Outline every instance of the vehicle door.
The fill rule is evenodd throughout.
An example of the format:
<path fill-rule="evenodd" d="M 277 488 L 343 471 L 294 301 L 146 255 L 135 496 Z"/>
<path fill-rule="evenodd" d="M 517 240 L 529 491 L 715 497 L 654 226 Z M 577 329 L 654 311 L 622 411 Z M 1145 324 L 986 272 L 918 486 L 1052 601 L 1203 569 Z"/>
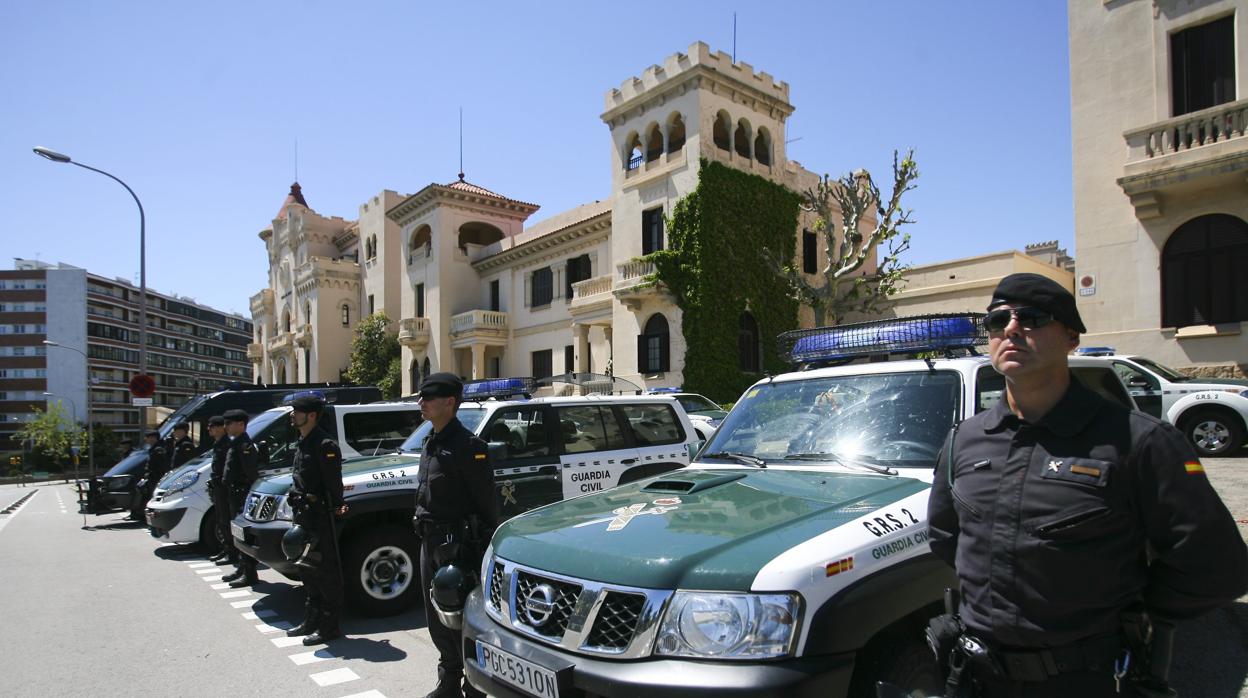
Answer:
<path fill-rule="evenodd" d="M 552 417 L 544 404 L 503 406 L 494 412 L 479 433 L 484 441 L 501 446 L 491 451 L 503 454 L 492 462 L 502 521 L 536 507 L 562 500 L 559 461 L 551 429 Z"/>
<path fill-rule="evenodd" d="M 638 451 L 626 437 L 621 416 L 608 404 L 581 403 L 554 406 L 560 452 L 562 495 L 564 499 L 609 489 L 619 484 L 622 475 L 638 463 Z"/>
<path fill-rule="evenodd" d="M 686 433 L 672 403 L 656 401 L 640 403 L 619 403 L 612 406 L 625 430 L 632 446 L 637 449 L 636 463 L 627 463 L 626 471 L 616 484 L 623 484 L 680 468 L 690 464 L 690 455 L 686 442 L 697 435 Z"/>
<path fill-rule="evenodd" d="M 1152 374 L 1131 363 L 1120 360 L 1113 360 L 1112 364 L 1115 371 L 1119 376 L 1139 409 L 1155 417 L 1164 418 L 1163 391 L 1159 379 Z"/>
<path fill-rule="evenodd" d="M 288 411 L 275 414 L 269 419 L 269 423 L 263 426 L 260 432 L 251 436 L 260 454 L 259 468 L 261 472 L 289 469 L 293 466 L 293 456 L 300 438 L 299 432 L 291 424 Z M 268 416 L 257 416 L 256 420 L 265 419 Z"/>
<path fill-rule="evenodd" d="M 343 459 L 364 456 L 371 456 L 394 453 L 421 422 L 420 409 L 414 405 L 409 409 L 375 410 L 341 410 L 342 435 L 339 440 Z"/>

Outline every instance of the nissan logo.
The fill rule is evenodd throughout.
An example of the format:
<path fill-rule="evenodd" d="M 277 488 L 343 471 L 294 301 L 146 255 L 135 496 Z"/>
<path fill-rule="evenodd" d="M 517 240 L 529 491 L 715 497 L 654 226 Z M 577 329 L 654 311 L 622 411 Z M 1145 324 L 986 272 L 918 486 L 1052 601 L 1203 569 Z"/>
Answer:
<path fill-rule="evenodd" d="M 540 627 L 550 619 L 555 607 L 555 590 L 549 585 L 543 584 L 535 587 L 529 591 L 524 601 L 523 611 L 533 627 Z"/>

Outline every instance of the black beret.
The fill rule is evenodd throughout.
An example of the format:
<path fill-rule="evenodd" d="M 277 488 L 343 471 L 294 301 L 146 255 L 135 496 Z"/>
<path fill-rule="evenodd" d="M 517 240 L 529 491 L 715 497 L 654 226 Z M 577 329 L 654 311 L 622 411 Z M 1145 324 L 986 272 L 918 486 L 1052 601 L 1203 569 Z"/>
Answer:
<path fill-rule="evenodd" d="M 216 415 L 208 418 L 208 426 L 224 426 L 224 417 L 220 415 Z"/>
<path fill-rule="evenodd" d="M 455 374 L 447 372 L 440 372 L 429 375 L 421 384 L 419 392 L 421 397 L 449 397 L 462 398 L 463 390 L 463 383 Z"/>
<path fill-rule="evenodd" d="M 158 430 L 149 430 L 145 433 L 145 437 L 150 437 L 160 439 L 160 434 Z"/>
<path fill-rule="evenodd" d="M 222 415 L 224 422 L 247 422 L 249 418 L 246 412 L 240 409 L 232 409 L 227 411 Z"/>
<path fill-rule="evenodd" d="M 325 405 L 325 399 L 318 391 L 309 391 L 296 394 L 290 402 L 292 409 L 295 411 L 308 413 L 321 411 Z"/>
<path fill-rule="evenodd" d="M 1004 304 L 1011 303 L 1038 308 L 1050 313 L 1060 322 L 1079 333 L 1087 332 L 1076 306 L 1075 297 L 1059 283 L 1047 277 L 1032 273 L 1015 273 L 1004 277 L 999 283 L 994 291 L 988 310 Z"/>
<path fill-rule="evenodd" d="M 174 430 L 179 430 L 190 431 L 190 426 L 187 421 L 180 421 L 173 426 Z"/>

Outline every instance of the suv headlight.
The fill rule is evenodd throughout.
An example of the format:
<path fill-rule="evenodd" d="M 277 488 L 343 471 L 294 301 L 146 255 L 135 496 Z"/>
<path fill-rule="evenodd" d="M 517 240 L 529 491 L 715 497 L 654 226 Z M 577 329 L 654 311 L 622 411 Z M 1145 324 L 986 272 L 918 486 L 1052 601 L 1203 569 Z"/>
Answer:
<path fill-rule="evenodd" d="M 795 594 L 752 594 L 678 591 L 672 597 L 659 629 L 656 650 L 659 655 L 700 658 L 739 659 L 773 658 L 787 655 L 792 651 L 801 599 Z"/>
<path fill-rule="evenodd" d="M 278 498 L 278 503 L 274 518 L 277 520 L 293 521 L 293 510 L 288 496 L 283 495 Z"/>
<path fill-rule="evenodd" d="M 183 475 L 178 477 L 170 482 L 164 487 L 166 494 L 171 494 L 185 489 L 197 482 L 200 476 L 198 470 L 193 470 Z"/>

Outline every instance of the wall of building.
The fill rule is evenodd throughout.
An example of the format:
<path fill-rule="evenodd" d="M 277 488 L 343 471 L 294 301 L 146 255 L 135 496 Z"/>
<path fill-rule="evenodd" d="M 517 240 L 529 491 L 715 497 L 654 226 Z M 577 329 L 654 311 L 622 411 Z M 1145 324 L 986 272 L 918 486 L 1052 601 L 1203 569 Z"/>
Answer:
<path fill-rule="evenodd" d="M 76 408 L 78 421 L 86 422 L 88 403 L 88 368 L 86 359 L 77 352 L 87 353 L 86 317 L 86 269 L 50 269 L 46 271 L 47 295 L 47 340 L 55 342 L 65 348 L 48 347 L 48 364 L 47 391 L 70 399 L 65 405 L 67 414 Z"/>

